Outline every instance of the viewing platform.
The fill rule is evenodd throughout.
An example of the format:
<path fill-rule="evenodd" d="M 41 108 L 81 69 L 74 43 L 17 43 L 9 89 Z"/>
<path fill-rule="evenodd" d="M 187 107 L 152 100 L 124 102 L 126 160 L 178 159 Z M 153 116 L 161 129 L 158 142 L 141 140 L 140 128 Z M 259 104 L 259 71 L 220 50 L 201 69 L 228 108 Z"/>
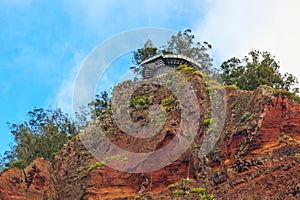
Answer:
<path fill-rule="evenodd" d="M 200 64 L 193 59 L 190 58 L 186 56 L 180 55 L 176 55 L 168 54 L 166 55 L 160 54 L 143 61 L 140 65 L 143 67 L 142 75 L 144 79 L 146 79 L 159 76 L 166 73 L 172 69 L 177 67 L 180 65 L 185 64 L 198 70 L 202 70 Z"/>

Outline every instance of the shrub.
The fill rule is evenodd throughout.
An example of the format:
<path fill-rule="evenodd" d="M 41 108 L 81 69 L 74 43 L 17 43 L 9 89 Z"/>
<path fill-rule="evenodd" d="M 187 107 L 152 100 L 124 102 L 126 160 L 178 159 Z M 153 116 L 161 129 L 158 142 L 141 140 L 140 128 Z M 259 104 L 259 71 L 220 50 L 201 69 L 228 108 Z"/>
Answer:
<path fill-rule="evenodd" d="M 212 195 L 205 195 L 207 194 L 201 195 L 200 193 L 199 198 L 199 200 L 215 200 L 215 199 L 214 195 L 210 194 Z"/>
<path fill-rule="evenodd" d="M 284 134 L 280 137 L 278 142 L 281 144 L 281 143 L 286 141 L 288 137 L 286 134 Z"/>
<path fill-rule="evenodd" d="M 226 86 L 229 88 L 238 89 L 238 87 L 234 84 Z"/>
<path fill-rule="evenodd" d="M 187 74 L 195 74 L 201 76 L 203 76 L 203 72 L 202 74 L 200 71 L 188 66 L 189 65 L 184 64 L 179 66 L 178 65 L 178 70 L 183 72 Z"/>
<path fill-rule="evenodd" d="M 182 178 L 181 180 L 182 184 L 190 183 L 189 179 Z"/>
<path fill-rule="evenodd" d="M 127 139 L 127 144 L 130 144 L 131 142 L 131 138 L 132 140 L 131 135 L 129 135 Z"/>
<path fill-rule="evenodd" d="M 170 112 L 172 108 L 172 104 L 176 102 L 176 99 L 173 93 L 172 95 L 171 95 L 168 97 L 162 100 L 162 104 L 164 108 L 165 106 L 166 111 L 169 112 Z"/>
<path fill-rule="evenodd" d="M 192 193 L 198 194 L 199 196 L 199 200 L 215 200 L 215 198 L 213 194 L 207 194 L 207 192 L 205 188 L 193 188 L 189 191 Z"/>
<path fill-rule="evenodd" d="M 138 196 L 134 197 L 134 200 L 140 200 L 141 198 L 141 196 Z"/>
<path fill-rule="evenodd" d="M 184 195 L 184 191 L 180 189 L 178 190 L 173 191 L 173 194 L 176 195 L 180 196 Z"/>
<path fill-rule="evenodd" d="M 210 127 L 210 129 L 209 127 L 205 133 L 206 135 L 210 135 L 211 134 L 216 130 L 215 127 Z"/>
<path fill-rule="evenodd" d="M 214 123 L 217 123 L 218 121 L 218 119 L 216 118 L 211 118 L 209 119 L 205 119 L 203 122 L 205 126 L 208 126 Z"/>
<path fill-rule="evenodd" d="M 136 107 L 138 105 L 142 106 L 143 109 L 147 109 L 148 108 L 149 98 L 146 96 L 144 96 L 144 97 L 139 95 L 135 97 L 136 98 L 131 99 L 130 103 L 130 107 Z"/>
<path fill-rule="evenodd" d="M 204 188 L 192 188 L 190 192 L 192 193 L 201 194 L 203 195 L 206 194 L 206 189 Z"/>
<path fill-rule="evenodd" d="M 169 86 L 172 85 L 172 80 L 168 80 L 165 82 L 167 83 L 165 84 Z"/>
<path fill-rule="evenodd" d="M 241 121 L 244 122 L 249 118 L 251 119 L 252 115 L 250 112 L 245 112 L 241 118 Z"/>
<path fill-rule="evenodd" d="M 173 184 L 172 184 L 168 186 L 168 189 L 171 190 L 175 189 L 176 186 Z"/>
<path fill-rule="evenodd" d="M 16 168 L 23 169 L 27 166 L 26 162 L 22 160 L 18 160 L 10 162 L 7 164 L 8 169 L 12 168 Z"/>
<path fill-rule="evenodd" d="M 287 98 L 292 101 L 295 102 L 300 103 L 300 97 L 296 94 L 286 90 L 280 90 L 276 91 L 274 95 L 277 96 L 281 95 L 283 99 L 284 98 Z"/>
<path fill-rule="evenodd" d="M 89 166 L 88 172 L 91 172 L 92 170 L 99 169 L 103 169 L 105 165 L 104 163 L 100 162 L 96 162 L 95 164 L 90 167 Z"/>

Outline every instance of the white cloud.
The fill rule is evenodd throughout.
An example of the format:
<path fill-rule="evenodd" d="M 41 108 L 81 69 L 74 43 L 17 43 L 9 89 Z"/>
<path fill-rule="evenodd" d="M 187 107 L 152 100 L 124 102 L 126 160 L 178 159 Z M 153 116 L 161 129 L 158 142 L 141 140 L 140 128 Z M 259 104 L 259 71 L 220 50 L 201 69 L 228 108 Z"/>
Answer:
<path fill-rule="evenodd" d="M 120 29 L 110 29 L 122 23 L 122 28 L 126 29 L 129 27 L 135 28 L 137 24 L 154 25 L 160 25 L 164 24 L 168 27 L 168 20 L 175 16 L 176 11 L 181 11 L 180 15 L 184 14 L 183 9 L 199 10 L 199 22 L 196 18 L 188 19 L 193 20 L 198 24 L 194 28 L 198 37 L 207 41 L 213 45 L 215 59 L 218 63 L 234 56 L 239 57 L 245 56 L 250 50 L 254 49 L 270 51 L 280 61 L 282 72 L 290 72 L 300 79 L 300 70 L 298 67 L 298 51 L 297 47 L 300 46 L 300 29 L 298 25 L 300 3 L 296 0 L 285 1 L 275 0 L 266 0 L 262 1 L 256 0 L 221 0 L 187 1 L 188 6 L 184 5 L 180 6 L 172 1 L 145 1 L 143 5 L 138 1 L 124 1 L 121 3 L 118 1 L 94 1 L 87 3 L 84 1 L 78 1 L 74 2 L 68 0 L 64 2 L 66 11 L 70 14 L 70 19 L 76 21 L 80 18 L 87 28 L 91 28 L 90 32 L 98 33 L 104 38 Z M 80 65 L 71 70 L 71 72 L 68 78 L 64 80 L 56 96 L 56 103 L 66 111 L 72 113 L 72 98 L 75 79 Z M 83 56 L 80 56 L 75 63 L 79 63 L 83 61 Z M 111 81 L 104 77 L 107 82 L 111 84 Z M 123 25 L 124 19 L 128 22 Z M 129 8 L 119 10 L 123 7 Z M 202 10 L 205 11 L 203 16 Z M 97 40 L 101 40 L 101 36 Z"/>
<path fill-rule="evenodd" d="M 79 53 L 75 53 L 74 56 L 73 61 L 74 59 L 74 63 L 79 63 L 74 67 L 72 68 L 69 74 L 65 74 L 67 78 L 63 80 L 56 94 L 55 99 L 55 105 L 63 110 L 63 111 L 72 115 L 73 113 L 73 107 L 72 102 L 74 86 L 78 71 L 80 68 L 84 56 Z"/>
<path fill-rule="evenodd" d="M 72 114 L 72 109 L 73 111 L 72 104 L 72 92 L 74 87 L 74 83 L 76 78 L 77 71 L 79 67 L 79 65 L 72 69 L 72 70 L 69 77 L 65 80 L 62 83 L 55 97 L 56 105 L 60 108 L 65 112 Z"/>
<path fill-rule="evenodd" d="M 212 43 L 214 51 L 213 54 L 217 59 L 218 63 L 232 57 L 244 57 L 250 50 L 255 49 L 271 52 L 280 62 L 282 72 L 289 72 L 293 74 L 300 80 L 300 72 L 298 56 L 298 48 L 300 45 L 300 28 L 299 24 L 300 14 L 300 2 L 296 0 L 289 0 L 285 1 L 277 0 L 266 0 L 262 1 L 258 0 L 221 0 L 217 1 L 208 1 L 208 7 L 203 20 L 197 25 L 196 34 L 200 37 Z"/>

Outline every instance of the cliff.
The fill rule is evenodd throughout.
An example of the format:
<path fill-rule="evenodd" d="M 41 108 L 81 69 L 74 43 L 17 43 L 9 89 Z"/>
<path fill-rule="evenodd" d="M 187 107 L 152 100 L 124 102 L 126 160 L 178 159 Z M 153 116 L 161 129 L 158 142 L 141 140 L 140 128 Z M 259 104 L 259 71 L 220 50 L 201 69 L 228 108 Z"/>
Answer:
<path fill-rule="evenodd" d="M 208 113 L 209 92 L 200 75 L 195 75 L 189 78 L 196 90 L 197 99 L 202 106 L 201 123 L 193 143 L 183 155 L 170 165 L 156 171 L 145 173 L 130 173 L 122 172 L 103 165 L 88 152 L 78 136 L 69 141 L 65 146 L 61 154 L 57 155 L 53 163 L 38 158 L 24 170 L 11 169 L 1 174 L 0 179 L 0 199 L 132 199 L 139 196 L 143 199 L 199 199 L 198 194 L 191 192 L 191 188 L 206 188 L 207 193 L 214 194 L 216 199 L 300 199 L 300 104 L 286 98 L 283 98 L 281 94 L 270 88 L 263 86 L 254 91 L 244 91 L 231 87 L 226 87 L 224 97 L 226 104 L 226 118 L 222 132 L 213 150 L 205 157 L 200 159 L 197 155 L 205 134 L 208 134 L 208 129 L 203 122 L 210 117 Z M 132 138 L 122 132 L 111 120 L 109 115 L 101 121 L 96 122 L 105 130 L 108 138 L 114 143 L 124 149 L 134 152 L 150 152 L 166 146 L 177 134 L 176 129 L 180 121 L 180 112 L 175 100 L 170 106 L 170 113 L 167 118 L 165 125 L 159 133 L 148 139 Z M 149 104 L 155 104 L 170 96 L 171 92 L 156 86 L 144 86 L 135 93 L 149 96 Z M 141 109 L 133 106 L 131 113 L 132 118 L 136 123 L 143 124 L 149 122 L 147 108 Z M 183 194 L 176 194 L 175 189 L 182 190 Z"/>

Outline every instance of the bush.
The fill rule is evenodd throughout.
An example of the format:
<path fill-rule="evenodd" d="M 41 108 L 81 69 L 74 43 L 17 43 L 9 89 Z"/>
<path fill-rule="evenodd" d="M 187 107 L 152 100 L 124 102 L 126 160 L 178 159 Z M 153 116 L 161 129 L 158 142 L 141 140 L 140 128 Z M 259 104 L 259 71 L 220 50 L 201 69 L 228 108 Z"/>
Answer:
<path fill-rule="evenodd" d="M 216 118 L 211 118 L 209 119 L 205 119 L 203 122 L 205 126 L 208 126 L 214 123 L 217 123 L 218 121 L 218 119 Z"/>
<path fill-rule="evenodd" d="M 165 108 L 167 112 L 170 112 L 172 108 L 173 103 L 177 102 L 176 101 L 176 99 L 173 93 L 172 95 L 171 95 L 168 97 L 162 100 L 162 104 L 164 108 Z"/>
<path fill-rule="evenodd" d="M 280 137 L 278 142 L 281 144 L 281 143 L 286 141 L 288 137 L 285 133 L 284 135 L 283 135 Z"/>
<path fill-rule="evenodd" d="M 245 112 L 241 118 L 241 122 L 245 122 L 246 120 L 250 118 L 251 120 L 252 114 L 249 112 Z"/>
<path fill-rule="evenodd" d="M 238 89 L 238 87 L 234 84 L 226 86 L 229 88 L 235 89 Z"/>
<path fill-rule="evenodd" d="M 178 66 L 178 70 L 184 72 L 186 74 L 195 74 L 202 77 L 205 76 L 203 73 L 198 70 L 195 69 L 185 64 Z"/>
<path fill-rule="evenodd" d="M 141 198 L 141 196 L 138 196 L 134 197 L 134 200 L 140 200 Z"/>
<path fill-rule="evenodd" d="M 27 166 L 27 163 L 25 161 L 21 160 L 15 160 L 17 161 L 13 161 L 6 164 L 8 165 L 6 165 L 8 169 L 12 168 L 16 168 L 23 169 Z"/>
<path fill-rule="evenodd" d="M 199 200 L 215 200 L 215 199 L 214 195 L 209 195 L 203 194 L 205 195 L 199 195 Z"/>
<path fill-rule="evenodd" d="M 206 194 L 206 189 L 204 188 L 192 188 L 190 192 L 192 193 L 201 194 L 203 195 Z"/>
<path fill-rule="evenodd" d="M 286 90 L 279 90 L 273 95 L 277 96 L 281 95 L 283 99 L 284 98 L 287 98 L 292 101 L 295 102 L 300 103 L 300 97 L 298 96 L 294 93 L 290 92 Z"/>
<path fill-rule="evenodd" d="M 190 183 L 189 179 L 182 178 L 181 180 L 182 184 Z"/>
<path fill-rule="evenodd" d="M 104 163 L 100 162 L 96 162 L 95 164 L 90 167 L 89 168 L 88 170 L 89 174 L 92 170 L 99 169 L 103 169 L 105 165 Z"/>
<path fill-rule="evenodd" d="M 146 96 L 143 97 L 143 96 L 138 95 L 138 96 L 132 99 L 131 99 L 130 103 L 130 107 L 136 107 L 138 105 L 142 106 L 143 109 L 147 109 L 148 108 L 149 98 Z"/>
<path fill-rule="evenodd" d="M 198 194 L 199 195 L 199 199 L 202 200 L 215 200 L 215 198 L 213 194 L 207 194 L 207 192 L 205 188 L 193 188 L 189 191 L 192 193 Z"/>
<path fill-rule="evenodd" d="M 132 140 L 131 135 L 129 135 L 127 139 L 127 144 L 130 144 L 131 142 L 131 138 Z"/>
<path fill-rule="evenodd" d="M 184 191 L 180 189 L 178 190 L 173 191 L 173 194 L 176 195 L 180 196 L 184 195 Z"/>
<path fill-rule="evenodd" d="M 173 184 L 172 184 L 168 186 L 168 189 L 171 190 L 175 189 L 177 187 Z"/>

